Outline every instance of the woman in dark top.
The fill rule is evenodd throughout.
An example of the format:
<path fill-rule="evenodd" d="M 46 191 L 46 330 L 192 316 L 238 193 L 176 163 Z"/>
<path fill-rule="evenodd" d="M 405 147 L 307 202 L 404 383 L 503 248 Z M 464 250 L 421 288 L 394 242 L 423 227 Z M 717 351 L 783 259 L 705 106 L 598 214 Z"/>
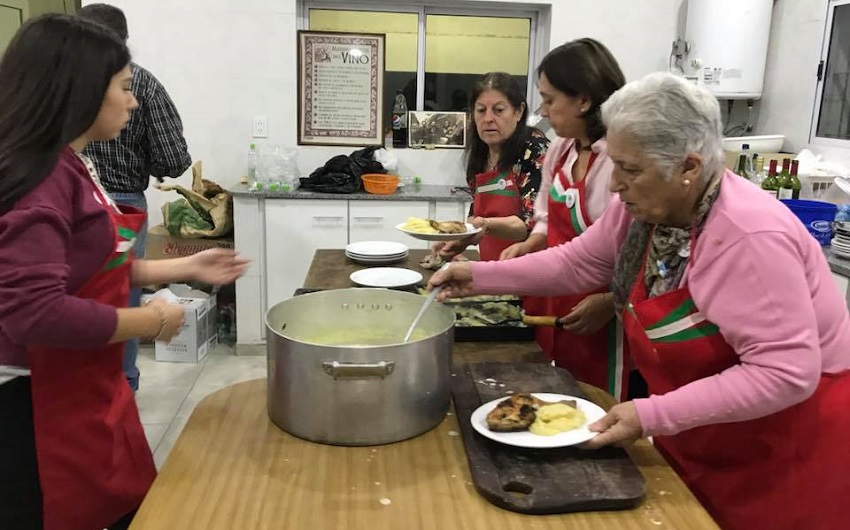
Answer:
<path fill-rule="evenodd" d="M 478 244 L 481 260 L 498 260 L 501 252 L 510 245 L 527 237 L 532 226 L 534 200 L 541 181 L 542 159 L 550 141 L 533 132 L 526 124 L 528 109 L 524 94 L 514 79 L 508 73 L 492 72 L 483 76 L 475 85 L 471 98 L 472 123 L 465 153 L 467 181 L 474 195 L 474 201 L 469 214 L 469 222 L 483 229 L 477 235 L 460 240 L 436 244 L 433 250 L 445 258 L 452 258 L 470 245 Z"/>

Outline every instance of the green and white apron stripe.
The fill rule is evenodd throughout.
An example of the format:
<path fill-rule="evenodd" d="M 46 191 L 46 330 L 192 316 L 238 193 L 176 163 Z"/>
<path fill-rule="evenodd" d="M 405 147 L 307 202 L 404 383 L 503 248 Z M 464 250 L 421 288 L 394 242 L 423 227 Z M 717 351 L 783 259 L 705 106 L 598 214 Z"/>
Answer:
<path fill-rule="evenodd" d="M 587 225 L 582 214 L 582 197 L 577 188 L 575 192 L 576 199 L 574 205 L 570 208 L 572 224 L 578 236 L 587 230 Z"/>
<path fill-rule="evenodd" d="M 484 193 L 507 196 L 514 196 L 518 195 L 518 190 L 514 189 L 508 189 L 510 182 L 506 177 L 509 173 L 501 173 L 496 177 L 487 182 L 487 183 L 477 187 L 476 193 Z"/>
<path fill-rule="evenodd" d="M 577 188 L 572 187 L 568 189 L 564 188 L 563 182 L 558 174 L 550 187 L 550 197 L 555 201 L 561 203 L 567 203 L 567 192 L 575 193 L 576 200 L 573 205 L 569 207 L 572 225 L 578 235 L 582 234 L 588 228 L 582 213 L 582 200 Z"/>
<path fill-rule="evenodd" d="M 697 327 L 687 329 L 678 333 L 669 336 L 656 339 L 652 339 L 652 342 L 660 342 L 665 343 L 680 342 L 704 338 L 719 333 L 719 328 L 712 323 L 706 321 L 705 323 Z"/>
<path fill-rule="evenodd" d="M 115 268 L 123 264 L 128 260 L 129 256 L 129 251 L 119 255 L 114 258 L 110 261 L 104 266 L 104 270 L 110 270 Z"/>
<path fill-rule="evenodd" d="M 478 187 L 476 191 L 479 193 L 485 193 L 503 195 L 516 195 L 516 192 L 502 187 L 501 183 L 495 183 L 493 184 L 488 184 Z"/>
<path fill-rule="evenodd" d="M 118 227 L 117 231 L 119 236 L 122 239 L 117 243 L 115 251 L 118 255 L 107 263 L 104 267 L 104 270 L 110 270 L 125 263 L 129 259 L 129 254 L 132 250 L 136 240 L 137 232 L 125 227 Z"/>
<path fill-rule="evenodd" d="M 116 251 L 122 253 L 126 252 L 132 249 L 135 243 L 135 238 L 124 241 L 120 241 L 116 246 Z"/>
<path fill-rule="evenodd" d="M 564 203 L 566 200 L 566 190 L 561 179 L 559 172 L 559 173 L 555 175 L 551 186 L 550 187 L 550 196 L 554 201 Z"/>
<path fill-rule="evenodd" d="M 665 325 L 658 327 L 654 327 L 646 330 L 647 335 L 650 340 L 654 342 L 676 342 L 686 340 L 690 340 L 714 334 L 718 332 L 717 326 L 707 321 L 705 317 L 701 312 L 698 311 Z M 683 307 L 680 305 L 674 312 L 678 311 Z M 663 321 L 669 320 L 669 314 Z"/>
<path fill-rule="evenodd" d="M 622 389 L 624 363 L 623 356 L 623 343 L 624 335 L 621 320 L 615 317 L 607 326 L 608 344 L 608 386 L 607 391 L 619 401 Z"/>
<path fill-rule="evenodd" d="M 647 329 L 657 329 L 668 325 L 684 317 L 696 309 L 695 303 L 692 298 L 688 298 L 675 308 L 666 316 L 654 324 L 648 327 Z"/>

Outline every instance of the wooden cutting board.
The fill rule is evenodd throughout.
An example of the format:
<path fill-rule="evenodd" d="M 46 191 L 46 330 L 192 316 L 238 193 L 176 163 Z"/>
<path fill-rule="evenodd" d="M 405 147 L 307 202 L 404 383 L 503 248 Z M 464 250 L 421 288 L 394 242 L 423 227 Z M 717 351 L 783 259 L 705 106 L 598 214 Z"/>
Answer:
<path fill-rule="evenodd" d="M 471 413 L 481 405 L 507 395 L 505 391 L 524 392 L 548 392 L 584 397 L 575 379 L 565 370 L 541 363 L 494 363 L 486 362 L 455 367 L 452 383 L 452 393 L 473 481 L 478 492 L 495 505 L 519 513 L 542 514 L 627 509 L 637 506 L 645 496 L 644 478 L 625 451 L 619 448 L 608 448 L 592 451 L 575 448 L 539 449 L 518 448 L 489 440 L 476 432 L 470 424 Z"/>

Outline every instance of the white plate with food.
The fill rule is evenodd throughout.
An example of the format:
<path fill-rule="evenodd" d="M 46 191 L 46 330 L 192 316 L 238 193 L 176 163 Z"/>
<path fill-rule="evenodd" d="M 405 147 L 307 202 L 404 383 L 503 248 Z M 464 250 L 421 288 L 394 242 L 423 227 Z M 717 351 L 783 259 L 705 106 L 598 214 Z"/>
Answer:
<path fill-rule="evenodd" d="M 397 224 L 396 229 L 417 239 L 429 241 L 448 241 L 462 239 L 478 233 L 482 230 L 469 223 L 463 223 L 459 221 L 437 221 L 415 218 L 410 218 L 406 222 Z"/>
<path fill-rule="evenodd" d="M 420 273 L 404 268 L 382 267 L 377 267 L 356 271 L 350 275 L 351 281 L 359 285 L 367 287 L 398 288 L 415 285 L 422 281 L 423 277 Z"/>
<path fill-rule="evenodd" d="M 589 425 L 605 416 L 605 411 L 597 405 L 584 399 L 567 395 L 548 393 L 532 393 L 530 394 L 517 394 L 497 399 L 482 405 L 473 412 L 470 420 L 473 427 L 478 433 L 492 440 L 509 445 L 528 448 L 554 448 L 582 444 L 597 435 L 588 429 Z M 553 431 L 562 431 L 555 434 L 535 434 Z M 507 429 L 500 431 L 492 430 L 492 428 Z M 548 407 L 541 412 L 543 405 Z M 488 415 L 491 422 L 488 427 Z M 530 396 L 533 401 L 525 399 Z"/>

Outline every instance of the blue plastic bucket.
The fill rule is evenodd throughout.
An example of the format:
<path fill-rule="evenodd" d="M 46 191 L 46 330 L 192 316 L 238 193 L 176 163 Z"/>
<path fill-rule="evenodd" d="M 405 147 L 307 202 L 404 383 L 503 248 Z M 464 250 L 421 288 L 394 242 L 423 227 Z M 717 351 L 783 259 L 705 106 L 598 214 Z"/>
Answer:
<path fill-rule="evenodd" d="M 804 225 L 812 236 L 823 246 L 829 246 L 832 235 L 832 223 L 835 217 L 837 209 L 836 205 L 829 203 L 820 201 L 802 200 L 784 199 L 780 201 L 787 206 Z"/>

